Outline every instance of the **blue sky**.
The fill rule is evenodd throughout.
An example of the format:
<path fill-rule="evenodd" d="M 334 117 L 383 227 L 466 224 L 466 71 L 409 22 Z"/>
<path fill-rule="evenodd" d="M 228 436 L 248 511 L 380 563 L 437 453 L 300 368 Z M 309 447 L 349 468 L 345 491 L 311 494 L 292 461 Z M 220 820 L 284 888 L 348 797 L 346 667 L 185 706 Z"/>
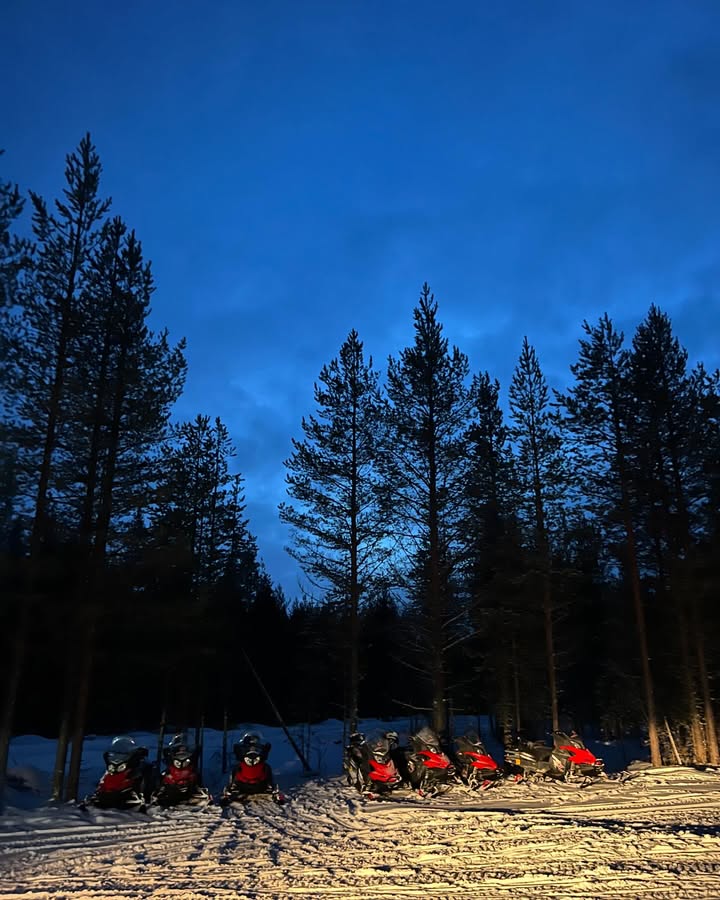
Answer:
<path fill-rule="evenodd" d="M 0 176 L 53 198 L 61 188 L 64 157 L 89 129 L 104 163 L 104 191 L 142 240 L 157 281 L 152 323 L 188 340 L 189 378 L 177 415 L 220 415 L 238 446 L 237 467 L 245 476 L 250 523 L 271 576 L 292 596 L 298 593 L 298 570 L 282 548 L 288 537 L 275 512 L 284 495 L 284 464 L 303 415 L 313 412 L 313 382 L 354 327 L 379 367 L 412 341 L 412 314 L 423 280 L 434 290 L 447 337 L 469 355 L 473 371 L 488 370 L 506 388 L 526 333 L 552 385 L 567 385 L 583 318 L 594 321 L 606 310 L 630 335 L 653 301 L 669 313 L 692 359 L 720 365 L 720 5 L 714 0 L 435 2 L 268 0 L 261 2 L 51 2 L 4 0 L 0 79 L 4 89 Z"/>

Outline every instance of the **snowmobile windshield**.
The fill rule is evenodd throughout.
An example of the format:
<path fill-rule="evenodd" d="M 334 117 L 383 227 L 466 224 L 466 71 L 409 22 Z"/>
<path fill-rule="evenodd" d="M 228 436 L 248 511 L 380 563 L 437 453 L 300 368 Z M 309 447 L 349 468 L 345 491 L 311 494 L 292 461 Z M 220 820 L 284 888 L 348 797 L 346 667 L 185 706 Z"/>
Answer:
<path fill-rule="evenodd" d="M 243 758 L 250 764 L 257 762 L 266 756 L 270 745 L 264 742 L 263 735 L 259 732 L 247 732 L 233 745 L 233 752 L 238 759 Z"/>
<path fill-rule="evenodd" d="M 429 750 L 437 752 L 440 750 L 440 741 L 436 733 L 430 727 L 423 727 L 416 733 L 415 738 L 416 742 Z"/>
<path fill-rule="evenodd" d="M 476 747 L 483 747 L 482 742 L 476 730 L 470 729 L 465 732 L 463 736 L 464 740 L 468 743 Z"/>
<path fill-rule="evenodd" d="M 168 745 L 166 750 L 169 755 L 182 756 L 190 756 L 195 749 L 194 742 L 188 739 L 186 735 L 181 733 L 176 735 L 175 735 Z"/>
<path fill-rule="evenodd" d="M 390 742 L 385 732 L 376 730 L 368 735 L 366 742 L 369 748 L 375 757 L 386 757 L 390 751 Z"/>
<path fill-rule="evenodd" d="M 122 735 L 114 738 L 107 753 L 107 758 L 109 762 L 117 764 L 126 761 L 136 752 L 140 749 L 132 737 L 126 735 Z"/>
<path fill-rule="evenodd" d="M 574 733 L 570 735 L 559 731 L 554 733 L 555 742 L 559 746 L 572 746 L 581 749 L 585 749 L 585 745 L 578 735 Z"/>

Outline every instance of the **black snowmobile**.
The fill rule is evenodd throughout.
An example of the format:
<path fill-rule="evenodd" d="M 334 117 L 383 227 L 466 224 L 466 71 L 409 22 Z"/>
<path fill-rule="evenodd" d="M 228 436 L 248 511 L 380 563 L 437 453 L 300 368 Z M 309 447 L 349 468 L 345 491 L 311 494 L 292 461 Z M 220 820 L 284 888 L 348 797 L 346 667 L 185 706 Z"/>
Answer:
<path fill-rule="evenodd" d="M 271 747 L 270 743 L 264 741 L 261 734 L 257 732 L 249 732 L 233 745 L 233 752 L 236 761 L 233 766 L 229 782 L 225 788 L 219 802 L 224 806 L 237 801 L 243 802 L 258 797 L 268 797 L 279 803 L 285 802 L 285 797 L 273 783 L 272 769 L 267 761 Z"/>
<path fill-rule="evenodd" d="M 151 794 L 154 780 L 152 765 L 147 761 L 148 749 L 138 745 L 131 736 L 121 735 L 114 738 L 109 749 L 102 755 L 107 769 L 100 780 L 94 793 L 84 800 L 83 805 L 90 805 L 102 808 L 131 809 L 144 810 Z"/>
<path fill-rule="evenodd" d="M 515 776 L 516 781 L 522 778 L 535 780 L 547 778 L 561 780 L 566 780 L 570 772 L 570 753 L 565 749 L 555 746 L 547 746 L 541 741 L 530 741 L 517 738 L 505 751 L 505 760 L 509 774 Z"/>
<path fill-rule="evenodd" d="M 162 807 L 168 807 L 186 803 L 193 805 L 206 805 L 211 799 L 209 791 L 202 785 L 199 765 L 200 751 L 182 732 L 174 736 L 163 752 L 164 767 L 158 789 L 153 795 L 152 802 Z"/>
<path fill-rule="evenodd" d="M 361 793 L 368 796 L 386 794 L 402 785 L 402 778 L 393 759 L 393 751 L 397 750 L 398 737 L 396 733 L 377 730 L 366 736 L 360 732 L 354 732 L 350 736 L 348 745 L 344 748 L 343 767 L 346 774 L 348 785 L 353 786 Z"/>

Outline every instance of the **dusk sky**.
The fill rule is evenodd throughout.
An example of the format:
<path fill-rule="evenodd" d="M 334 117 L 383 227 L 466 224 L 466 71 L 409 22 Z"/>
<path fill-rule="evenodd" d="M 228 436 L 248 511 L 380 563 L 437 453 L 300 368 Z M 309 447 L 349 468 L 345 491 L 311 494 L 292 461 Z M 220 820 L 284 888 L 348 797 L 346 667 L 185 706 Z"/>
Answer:
<path fill-rule="evenodd" d="M 538 0 L 486 2 L 259 0 L 255 2 L 50 2 L 3 0 L 0 77 L 3 88 L 0 176 L 52 199 L 62 190 L 64 157 L 89 130 L 103 160 L 103 193 L 141 239 L 157 280 L 151 323 L 188 340 L 189 375 L 177 416 L 220 415 L 239 449 L 235 464 L 245 477 L 248 517 L 270 576 L 293 597 L 301 575 L 283 548 L 289 537 L 276 512 L 285 496 L 284 465 L 303 416 L 314 412 L 313 383 L 354 327 L 378 368 L 413 340 L 412 313 L 424 280 L 434 291 L 447 338 L 469 355 L 472 371 L 490 371 L 505 392 L 526 334 L 553 386 L 568 386 L 583 322 L 608 312 L 629 337 L 653 301 L 669 314 L 693 361 L 720 366 L 720 2 L 716 0 Z"/>

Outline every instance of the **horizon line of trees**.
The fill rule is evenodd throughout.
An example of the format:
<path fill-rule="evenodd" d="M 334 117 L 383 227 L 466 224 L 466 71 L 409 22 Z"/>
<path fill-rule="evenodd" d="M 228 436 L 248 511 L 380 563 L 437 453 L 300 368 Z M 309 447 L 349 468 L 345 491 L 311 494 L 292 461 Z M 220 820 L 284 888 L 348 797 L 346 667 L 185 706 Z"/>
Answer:
<path fill-rule="evenodd" d="M 720 764 L 714 695 L 718 674 L 720 519 L 720 374 L 689 363 L 668 316 L 653 304 L 628 346 L 607 315 L 584 327 L 569 388 L 550 392 L 534 347 L 524 338 L 503 411 L 499 383 L 487 371 L 472 372 L 467 356 L 444 337 L 437 304 L 426 283 L 414 311 L 414 341 L 378 371 L 354 328 L 314 385 L 315 412 L 307 416 L 286 465 L 288 500 L 278 508 L 293 554 L 318 594 L 289 602 L 264 569 L 245 512 L 242 475 L 230 473 L 235 450 L 224 423 L 205 414 L 182 424 L 170 419 L 186 378 L 185 345 L 147 327 L 154 279 L 139 240 L 100 194 L 101 163 L 89 134 L 67 158 L 63 196 L 52 207 L 31 191 L 33 241 L 13 235 L 24 203 L 16 187 L 0 182 L 0 417 L 0 573 L 4 697 L 0 722 L 0 781 L 4 775 L 10 737 L 16 727 L 60 733 L 53 795 L 76 797 L 83 736 L 88 729 L 150 727 L 163 716 L 180 723 L 268 717 L 269 711 L 243 655 L 247 651 L 274 701 L 291 721 L 341 717 L 354 729 L 361 716 L 422 713 L 443 732 L 451 709 L 490 714 L 502 732 L 594 724 L 613 735 L 637 727 L 647 732 L 652 762 L 669 759 L 672 733 L 684 761 Z"/>

